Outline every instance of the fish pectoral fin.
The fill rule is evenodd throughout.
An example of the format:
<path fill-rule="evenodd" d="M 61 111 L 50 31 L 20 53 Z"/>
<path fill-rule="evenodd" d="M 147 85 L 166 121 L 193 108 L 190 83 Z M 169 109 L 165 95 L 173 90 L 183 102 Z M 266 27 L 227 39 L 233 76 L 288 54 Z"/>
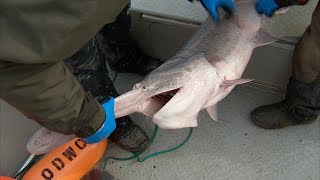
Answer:
<path fill-rule="evenodd" d="M 239 79 L 231 80 L 227 80 L 223 81 L 223 84 L 222 82 L 221 86 L 226 87 L 237 85 L 247 83 L 253 80 L 254 79 L 247 79 L 241 78 Z"/>
<path fill-rule="evenodd" d="M 269 44 L 276 41 L 277 39 L 273 37 L 265 32 L 264 32 L 261 30 L 259 30 L 257 34 L 257 39 L 255 43 L 255 48 L 261 46 L 268 44 Z"/>
<path fill-rule="evenodd" d="M 218 113 L 217 104 L 214 105 L 207 108 L 206 109 L 208 113 L 213 120 L 218 121 Z"/>

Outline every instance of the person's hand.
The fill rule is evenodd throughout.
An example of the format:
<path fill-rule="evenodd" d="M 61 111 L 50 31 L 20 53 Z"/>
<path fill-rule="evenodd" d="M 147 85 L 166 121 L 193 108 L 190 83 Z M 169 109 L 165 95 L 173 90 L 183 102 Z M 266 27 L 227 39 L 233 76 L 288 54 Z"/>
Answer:
<path fill-rule="evenodd" d="M 260 14 L 264 14 L 268 17 L 272 17 L 273 13 L 277 10 L 281 8 L 286 7 L 293 5 L 303 5 L 307 3 L 309 1 L 307 0 L 289 0 L 291 1 L 285 0 L 258 0 L 256 4 L 256 11 Z"/>
<path fill-rule="evenodd" d="M 258 0 L 256 4 L 256 10 L 259 14 L 263 14 L 262 13 L 266 15 L 267 17 L 271 17 L 273 15 L 274 11 L 275 11 L 280 8 L 277 2 L 275 1 L 277 0 Z"/>
<path fill-rule="evenodd" d="M 87 143 L 90 144 L 99 142 L 104 139 L 110 136 L 111 133 L 116 129 L 116 125 L 114 111 L 114 98 L 110 98 L 110 100 L 102 104 L 102 106 L 105 112 L 105 120 L 101 128 L 96 132 L 90 136 L 82 139 Z"/>
<path fill-rule="evenodd" d="M 219 20 L 219 16 L 218 9 L 219 7 L 223 8 L 226 12 L 230 14 L 234 11 L 236 10 L 235 6 L 232 0 L 199 0 L 204 7 L 209 13 L 213 18 L 216 22 L 217 21 Z M 188 1 L 192 1 L 194 0 L 190 0 Z"/>

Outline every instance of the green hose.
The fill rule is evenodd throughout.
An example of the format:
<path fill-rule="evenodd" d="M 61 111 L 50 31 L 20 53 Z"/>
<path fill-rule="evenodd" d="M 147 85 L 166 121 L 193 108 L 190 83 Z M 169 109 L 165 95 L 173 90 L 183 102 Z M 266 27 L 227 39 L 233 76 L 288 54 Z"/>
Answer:
<path fill-rule="evenodd" d="M 156 152 L 145 157 L 141 159 L 139 156 L 143 153 L 143 152 L 136 154 L 133 153 L 133 156 L 127 157 L 128 158 L 111 157 L 107 157 L 104 163 L 103 168 L 105 170 L 107 166 L 108 161 L 112 159 L 114 160 L 123 161 L 131 160 L 136 158 L 139 162 L 143 162 L 148 159 L 152 157 L 154 157 L 158 155 L 168 153 L 178 149 L 184 145 L 190 138 L 192 134 L 193 129 L 191 127 L 189 131 L 189 132 L 186 138 L 182 143 L 175 147 L 170 149 Z M 155 126 L 155 129 L 150 142 L 149 145 L 151 145 L 153 143 L 158 131 L 158 126 Z"/>
<path fill-rule="evenodd" d="M 154 157 L 158 155 L 168 153 L 178 149 L 184 145 L 190 138 L 192 134 L 193 129 L 191 127 L 187 136 L 184 141 L 175 147 L 170 149 L 156 152 L 145 157 L 141 159 L 139 156 L 143 153 L 143 152 L 136 154 L 133 153 L 133 156 L 131 156 L 126 158 L 112 157 L 114 156 L 109 157 L 108 156 L 104 162 L 103 169 L 104 170 L 105 170 L 107 166 L 108 161 L 112 159 L 115 160 L 122 161 L 126 161 L 131 160 L 136 158 L 139 162 L 143 162 L 148 159 L 152 157 Z M 155 126 L 155 128 L 149 144 L 149 146 L 153 143 L 158 131 L 158 126 Z M 118 73 L 116 73 L 114 79 L 113 77 L 113 81 L 114 83 L 117 77 Z"/>

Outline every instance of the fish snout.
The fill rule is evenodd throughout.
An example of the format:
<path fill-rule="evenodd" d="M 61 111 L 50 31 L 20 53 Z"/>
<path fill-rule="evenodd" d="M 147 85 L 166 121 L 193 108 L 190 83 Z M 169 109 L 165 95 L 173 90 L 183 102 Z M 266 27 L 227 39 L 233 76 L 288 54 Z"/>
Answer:
<path fill-rule="evenodd" d="M 120 96 L 115 99 L 115 108 L 114 106 L 115 113 L 115 117 L 117 118 L 125 116 L 131 114 L 135 112 L 139 109 L 139 105 L 143 102 L 145 96 L 142 88 L 137 88 L 139 89 L 134 89 Z"/>

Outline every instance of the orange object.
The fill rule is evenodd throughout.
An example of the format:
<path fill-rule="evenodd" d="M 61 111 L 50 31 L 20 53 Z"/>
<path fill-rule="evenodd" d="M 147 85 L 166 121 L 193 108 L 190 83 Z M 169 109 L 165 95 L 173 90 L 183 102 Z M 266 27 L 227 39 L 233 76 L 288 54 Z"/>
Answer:
<path fill-rule="evenodd" d="M 46 155 L 38 162 L 23 176 L 22 180 L 43 180 L 41 179 L 50 180 L 78 180 L 82 177 L 97 163 L 104 153 L 107 146 L 107 141 L 106 139 L 98 143 L 92 144 L 87 144 L 80 139 L 76 138 L 67 143 L 55 149 Z"/>
<path fill-rule="evenodd" d="M 15 180 L 15 179 L 10 177 L 4 176 L 0 176 L 0 180 Z"/>

